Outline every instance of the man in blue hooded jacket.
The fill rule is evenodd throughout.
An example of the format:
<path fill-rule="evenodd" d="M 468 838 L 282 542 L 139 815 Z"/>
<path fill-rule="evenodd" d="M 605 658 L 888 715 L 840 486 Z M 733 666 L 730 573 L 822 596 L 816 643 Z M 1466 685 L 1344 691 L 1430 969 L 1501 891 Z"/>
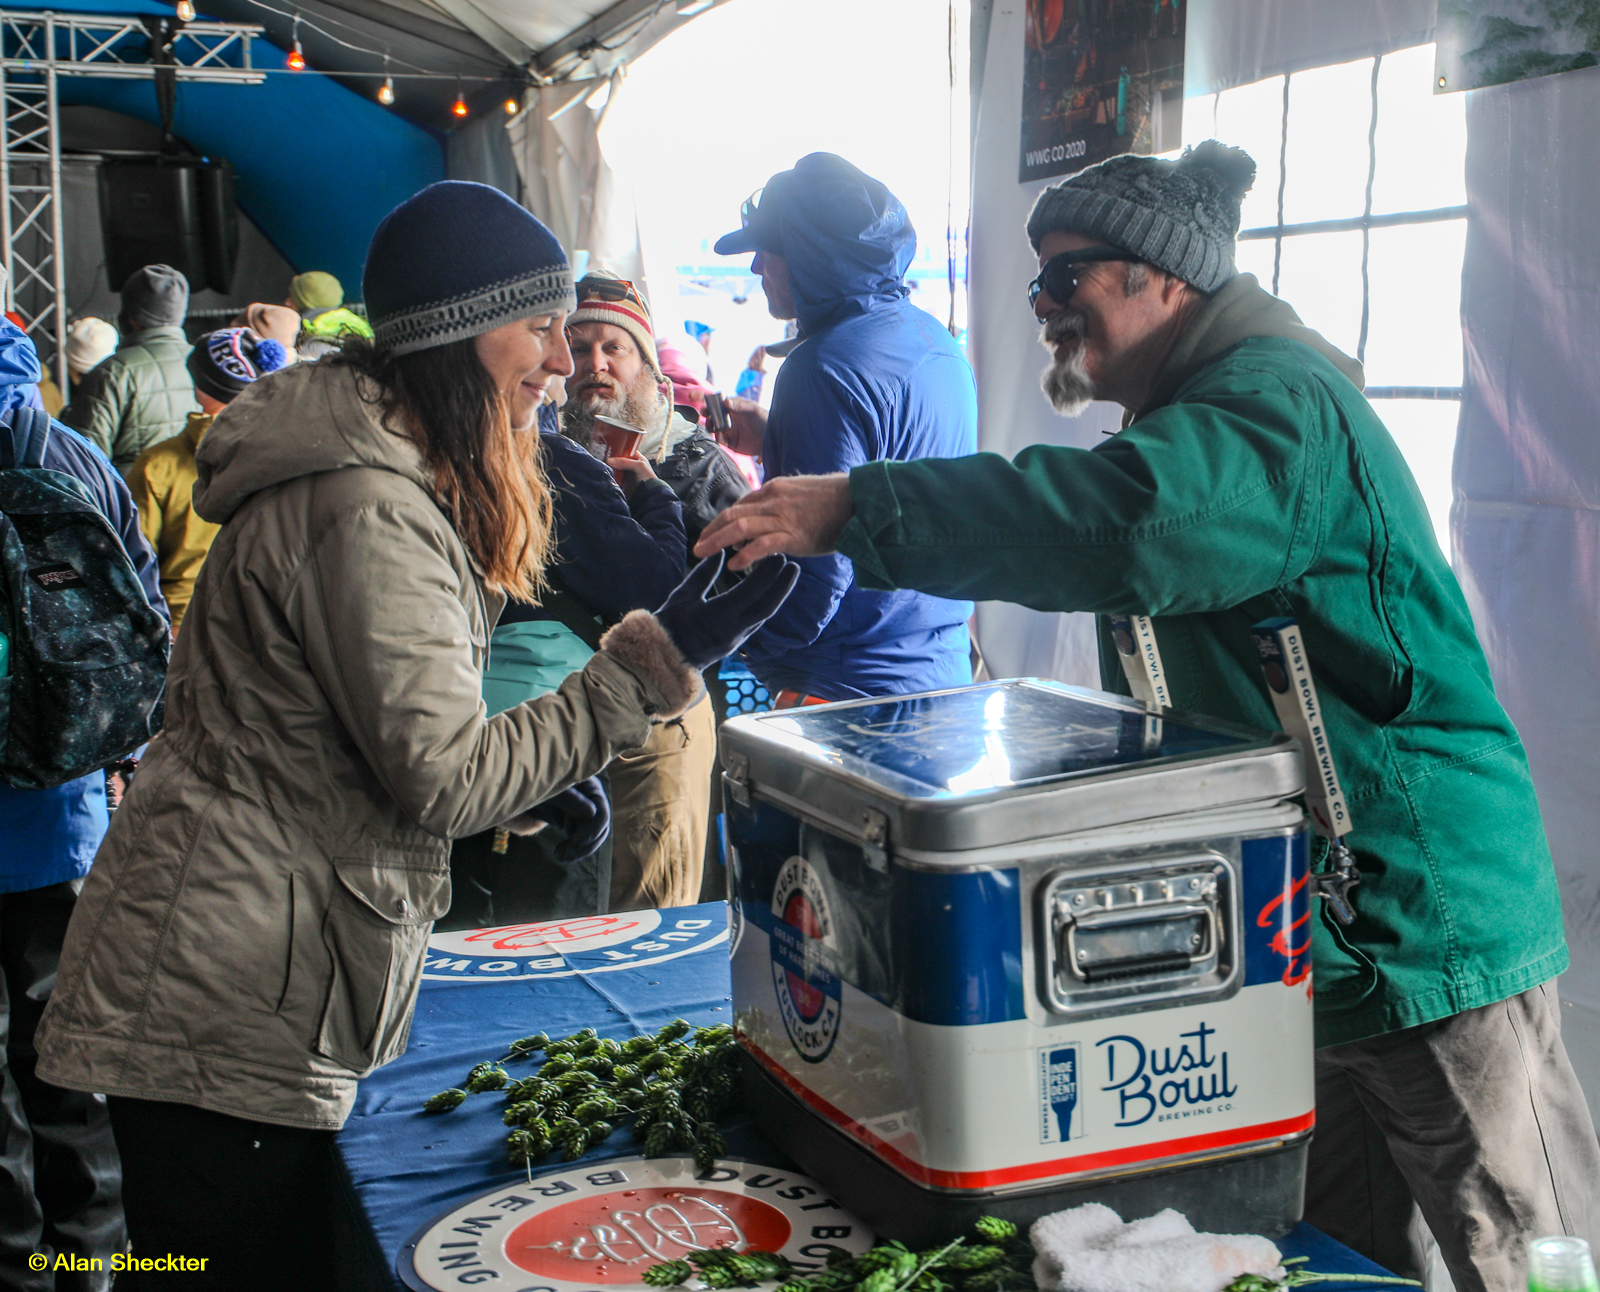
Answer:
<path fill-rule="evenodd" d="M 67 925 L 79 890 L 109 823 L 104 772 L 97 771 L 49 790 L 19 790 L 0 780 L 0 1289 L 103 1289 L 109 1286 L 109 1273 L 30 1273 L 28 1256 L 41 1251 L 104 1259 L 125 1246 L 120 1167 L 103 1099 L 45 1084 L 35 1076 L 34 1032 L 49 998 Z M 76 432 L 54 422 L 43 465 L 82 482 L 123 542 L 151 605 L 166 615 L 156 558 L 143 536 L 129 488 L 102 453 Z M 8 321 L 0 320 L 0 412 L 36 406 L 36 384 L 43 374 L 32 340 Z"/>
<path fill-rule="evenodd" d="M 716 242 L 717 254 L 756 253 L 753 262 L 774 317 L 798 320 L 801 340 L 779 370 L 768 416 L 746 401 L 731 401 L 736 425 L 730 447 L 760 454 L 766 478 L 843 472 L 872 461 L 966 456 L 976 452 L 976 393 L 972 370 L 944 327 L 910 302 L 903 277 L 915 253 L 916 235 L 904 207 L 887 188 L 835 154 L 812 153 L 772 179 L 743 209 L 743 227 Z M 828 701 L 935 689 L 971 682 L 967 623 L 973 604 L 909 591 L 882 592 L 857 587 L 849 560 L 833 555 L 801 559 L 802 579 L 784 605 L 747 644 L 741 655 L 782 707 L 811 699 Z"/>

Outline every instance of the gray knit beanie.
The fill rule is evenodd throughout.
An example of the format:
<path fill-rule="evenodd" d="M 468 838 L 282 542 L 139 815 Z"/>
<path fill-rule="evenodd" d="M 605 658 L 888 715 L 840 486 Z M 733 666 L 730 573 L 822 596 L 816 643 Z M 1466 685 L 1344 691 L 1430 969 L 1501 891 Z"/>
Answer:
<path fill-rule="evenodd" d="M 1069 231 L 1113 245 L 1207 293 L 1215 292 L 1237 273 L 1234 256 L 1242 199 L 1254 183 L 1256 163 L 1243 151 L 1211 140 L 1189 149 L 1175 162 L 1125 153 L 1088 168 L 1041 192 L 1027 222 L 1027 233 L 1036 252 L 1047 232 Z"/>

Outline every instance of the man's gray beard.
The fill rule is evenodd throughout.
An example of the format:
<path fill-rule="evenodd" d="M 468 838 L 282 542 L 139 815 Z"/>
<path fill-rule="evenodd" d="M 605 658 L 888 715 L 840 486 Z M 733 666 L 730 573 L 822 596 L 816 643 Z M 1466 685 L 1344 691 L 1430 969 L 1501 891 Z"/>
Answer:
<path fill-rule="evenodd" d="M 595 417 L 602 415 L 631 424 L 649 432 L 660 419 L 661 395 L 648 372 L 637 387 L 625 391 L 621 399 L 607 398 L 589 403 L 583 402 L 574 394 L 561 411 L 561 433 L 596 456 L 603 456 L 603 443 L 600 452 L 596 452 Z"/>
<path fill-rule="evenodd" d="M 1041 342 L 1052 355 L 1052 361 L 1041 371 L 1040 384 L 1055 411 L 1066 417 L 1078 417 L 1096 397 L 1095 386 L 1085 366 L 1083 338 L 1086 334 L 1086 316 L 1076 311 L 1067 310 L 1052 316 L 1041 330 Z M 1075 342 L 1063 353 L 1056 348 L 1064 342 Z"/>

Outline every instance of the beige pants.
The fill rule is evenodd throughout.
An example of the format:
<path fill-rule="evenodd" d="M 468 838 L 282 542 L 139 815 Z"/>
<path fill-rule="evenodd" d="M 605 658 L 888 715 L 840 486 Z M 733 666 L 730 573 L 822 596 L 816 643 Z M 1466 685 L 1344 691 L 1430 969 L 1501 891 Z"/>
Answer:
<path fill-rule="evenodd" d="M 716 760 L 716 729 L 710 697 L 703 697 L 678 720 L 656 726 L 644 747 L 616 758 L 608 767 L 613 817 L 611 911 L 695 904 L 699 899 L 706 846 L 711 778 Z"/>
<path fill-rule="evenodd" d="M 1424 1025 L 1316 1052 L 1317 1126 L 1310 1153 L 1305 1220 L 1406 1278 L 1423 1277 L 1414 1215 L 1419 1208 L 1445 1259 L 1457 1292 L 1520 1292 L 1527 1287 L 1526 1244 L 1535 1237 L 1566 1233 L 1600 1244 L 1600 1149 L 1583 1095 L 1561 1041 L 1556 987 L 1553 981 L 1497 1003 Z"/>

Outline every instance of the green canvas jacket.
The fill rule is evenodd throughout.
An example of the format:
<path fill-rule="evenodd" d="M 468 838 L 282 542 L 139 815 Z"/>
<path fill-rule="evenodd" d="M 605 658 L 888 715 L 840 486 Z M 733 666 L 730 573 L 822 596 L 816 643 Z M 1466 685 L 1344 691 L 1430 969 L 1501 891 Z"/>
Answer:
<path fill-rule="evenodd" d="M 1523 746 L 1496 697 L 1466 604 L 1402 455 L 1358 387 L 1360 368 L 1299 324 L 1290 309 L 1242 274 L 1204 305 L 1159 375 L 1152 399 L 1119 435 L 1092 450 L 1035 445 L 1010 462 L 987 453 L 960 460 L 871 463 L 850 473 L 856 513 L 838 543 L 868 588 L 908 588 L 953 598 L 1004 599 L 1048 611 L 1150 614 L 1176 706 L 1268 730 L 1277 728 L 1249 629 L 1265 617 L 1292 616 L 1300 622 L 1353 819 L 1349 840 L 1364 877 L 1355 892 L 1356 922 L 1346 930 L 1321 909 L 1313 927 L 1318 1045 L 1338 1044 L 1434 1020 L 1509 997 L 1555 976 L 1567 966 L 1559 894 Z M 1102 684 L 1128 691 L 1102 623 Z M 1318 840 L 1313 865 L 1326 865 L 1326 847 Z"/>
<path fill-rule="evenodd" d="M 181 327 L 147 327 L 86 375 L 59 420 L 88 437 L 125 476 L 145 448 L 183 433 L 189 412 L 199 411 L 192 378 L 185 363 L 192 348 Z"/>

